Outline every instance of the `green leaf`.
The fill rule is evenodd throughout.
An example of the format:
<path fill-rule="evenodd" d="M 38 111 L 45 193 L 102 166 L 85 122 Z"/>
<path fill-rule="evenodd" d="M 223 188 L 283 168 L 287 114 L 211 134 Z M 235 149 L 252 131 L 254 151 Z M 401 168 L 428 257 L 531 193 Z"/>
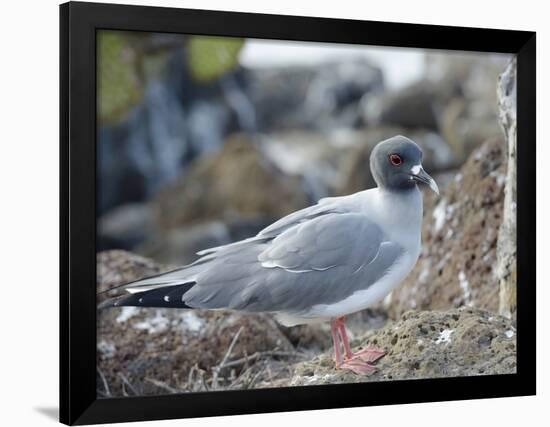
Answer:
<path fill-rule="evenodd" d="M 137 73 L 135 53 L 130 45 L 130 38 L 125 36 L 125 32 L 113 31 L 99 31 L 97 38 L 97 82 L 98 92 L 97 107 L 98 119 L 102 122 L 114 122 L 123 117 L 129 110 L 133 106 L 141 100 L 143 92 L 142 86 Z"/>
<path fill-rule="evenodd" d="M 233 69 L 237 66 L 240 52 L 244 44 L 244 39 L 238 38 L 207 36 L 189 36 L 187 50 L 189 68 L 192 78 L 200 82 L 205 82 L 215 80 L 227 72 Z"/>

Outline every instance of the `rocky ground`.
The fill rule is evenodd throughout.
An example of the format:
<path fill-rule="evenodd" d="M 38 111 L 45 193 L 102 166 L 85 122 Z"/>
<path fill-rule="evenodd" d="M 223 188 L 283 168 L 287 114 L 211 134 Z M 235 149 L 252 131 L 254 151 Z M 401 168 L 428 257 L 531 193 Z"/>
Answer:
<path fill-rule="evenodd" d="M 148 395 L 161 393 L 218 389 L 249 388 L 287 377 L 294 362 L 313 357 L 329 344 L 328 333 L 301 327 L 290 329 L 282 328 L 268 315 L 243 315 L 227 311 L 185 310 L 172 310 L 149 308 L 124 307 L 98 311 L 97 352 L 98 393 L 102 396 Z M 159 265 L 148 259 L 123 251 L 116 250 L 100 253 L 98 257 L 98 279 L 99 301 L 116 293 L 116 286 L 145 276 L 149 276 L 168 269 Z"/>
<path fill-rule="evenodd" d="M 443 312 L 437 311 L 409 311 L 402 315 L 398 321 L 390 323 L 381 329 L 370 332 L 353 342 L 357 350 L 370 344 L 385 349 L 387 354 L 376 363 L 378 370 L 368 377 L 359 376 L 347 371 L 335 369 L 333 357 L 329 351 L 313 359 L 295 364 L 291 376 L 278 385 L 305 385 L 431 378 L 516 373 L 516 334 L 514 326 L 510 320 L 483 310 L 470 308 L 462 308 Z"/>

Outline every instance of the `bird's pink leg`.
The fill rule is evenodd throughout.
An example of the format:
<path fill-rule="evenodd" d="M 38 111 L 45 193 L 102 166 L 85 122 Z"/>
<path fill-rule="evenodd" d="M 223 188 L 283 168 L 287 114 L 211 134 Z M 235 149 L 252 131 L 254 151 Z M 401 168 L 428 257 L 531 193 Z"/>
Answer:
<path fill-rule="evenodd" d="M 345 327 L 345 317 L 340 317 L 331 321 L 331 334 L 334 347 L 336 363 L 336 368 L 346 369 L 350 370 L 359 375 L 369 375 L 377 370 L 371 363 L 377 360 L 385 354 L 382 350 L 376 349 L 369 347 L 354 354 L 351 348 Z M 342 344 L 345 353 L 343 357 L 340 345 Z"/>
<path fill-rule="evenodd" d="M 349 359 L 353 358 L 353 353 L 350 346 L 349 341 L 345 327 L 345 317 L 340 317 L 335 320 L 340 337 L 343 345 L 346 358 Z"/>
<path fill-rule="evenodd" d="M 345 318 L 341 317 L 336 320 L 338 326 L 338 330 L 341 337 L 344 348 L 346 358 L 349 359 L 359 358 L 366 362 L 372 363 L 376 361 L 385 355 L 385 351 L 381 349 L 377 348 L 373 346 L 369 346 L 357 352 L 352 352 L 346 330 L 345 325 Z"/>
<path fill-rule="evenodd" d="M 343 358 L 341 353 L 339 340 L 338 337 L 338 326 L 335 320 L 334 320 L 332 321 L 331 322 L 331 334 L 333 342 L 334 349 L 336 362 L 336 367 L 339 368 L 343 362 Z"/>

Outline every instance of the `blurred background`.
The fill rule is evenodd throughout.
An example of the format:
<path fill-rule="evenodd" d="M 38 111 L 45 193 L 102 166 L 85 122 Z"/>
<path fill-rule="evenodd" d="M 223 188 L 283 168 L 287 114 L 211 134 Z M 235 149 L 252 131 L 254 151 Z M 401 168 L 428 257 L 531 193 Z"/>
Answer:
<path fill-rule="evenodd" d="M 502 134 L 497 118 L 496 81 L 509 58 L 498 54 L 458 53 L 408 49 L 163 34 L 104 31 L 98 35 L 98 210 L 98 250 L 127 249 L 169 265 L 191 262 L 196 251 L 256 234 L 260 229 L 281 216 L 316 202 L 321 197 L 348 194 L 374 186 L 368 167 L 369 152 L 377 142 L 397 134 L 408 136 L 421 145 L 425 153 L 425 168 L 445 182 L 445 174 L 459 168 L 472 150 L 486 140 Z"/>

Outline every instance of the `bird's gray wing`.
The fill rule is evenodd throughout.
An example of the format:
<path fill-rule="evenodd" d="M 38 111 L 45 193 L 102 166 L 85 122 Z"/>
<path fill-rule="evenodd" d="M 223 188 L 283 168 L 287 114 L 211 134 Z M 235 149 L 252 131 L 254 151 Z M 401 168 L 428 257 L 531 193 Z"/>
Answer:
<path fill-rule="evenodd" d="M 345 200 L 345 197 L 327 197 L 319 200 L 317 204 L 290 214 L 280 219 L 262 230 L 258 233 L 258 237 L 274 237 L 294 226 L 301 223 L 315 218 L 333 213 L 343 213 L 348 212 L 345 205 L 341 201 Z"/>
<path fill-rule="evenodd" d="M 328 304 L 340 301 L 358 290 L 366 289 L 387 273 L 403 252 L 401 247 L 386 240 L 384 234 L 377 225 L 361 214 L 346 213 L 324 215 L 295 225 L 285 230 L 271 241 L 259 243 L 252 243 L 237 250 L 221 250 L 196 277 L 196 285 L 182 296 L 186 304 L 192 307 L 217 308 L 229 308 L 247 311 L 282 311 L 298 313 L 318 304 Z"/>
<path fill-rule="evenodd" d="M 276 312 L 301 313 L 318 304 L 329 304 L 343 300 L 358 290 L 366 289 L 386 274 L 403 253 L 403 249 L 395 243 L 388 241 L 381 229 L 364 215 L 353 213 L 334 213 L 326 210 L 321 216 L 310 211 L 298 219 L 282 223 L 264 236 L 259 236 L 208 252 L 191 265 L 156 277 L 140 280 L 125 288 L 134 295 L 117 301 L 116 305 L 131 305 L 204 308 L 215 309 L 227 308 L 252 312 Z M 279 234 L 271 236 L 277 229 Z M 315 215 L 308 220 L 307 215 Z"/>
<path fill-rule="evenodd" d="M 327 197 L 319 200 L 317 204 L 304 208 L 285 216 L 262 230 L 255 236 L 243 240 L 228 244 L 199 251 L 196 255 L 203 256 L 216 253 L 229 248 L 242 247 L 254 242 L 258 243 L 264 241 L 270 240 L 286 230 L 294 226 L 303 222 L 314 218 L 332 213 L 343 213 L 347 212 L 345 205 L 338 203 L 339 197 Z"/>
<path fill-rule="evenodd" d="M 343 198 L 335 197 L 327 197 L 319 200 L 317 204 L 294 212 L 284 217 L 262 230 L 255 236 L 239 241 L 228 244 L 210 248 L 197 252 L 200 258 L 190 265 L 184 266 L 171 271 L 131 282 L 117 287 L 119 291 L 127 291 L 133 293 L 146 291 L 161 287 L 168 287 L 193 281 L 196 274 L 208 263 L 208 268 L 213 260 L 215 265 L 217 259 L 231 256 L 237 251 L 247 253 L 257 246 L 272 240 L 278 235 L 288 229 L 307 220 L 331 213 L 340 212 L 345 212 L 345 203 L 337 202 Z"/>

